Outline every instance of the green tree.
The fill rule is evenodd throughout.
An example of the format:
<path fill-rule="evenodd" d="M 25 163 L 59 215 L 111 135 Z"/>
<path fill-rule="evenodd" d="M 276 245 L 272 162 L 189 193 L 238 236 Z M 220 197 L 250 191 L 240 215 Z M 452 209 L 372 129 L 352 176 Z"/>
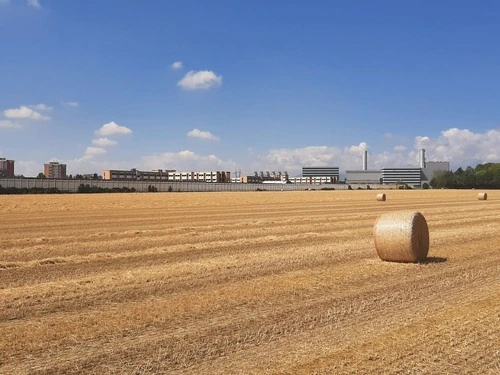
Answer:
<path fill-rule="evenodd" d="M 464 186 L 466 188 L 471 188 L 475 187 L 476 183 L 475 178 L 475 172 L 473 168 L 469 166 L 468 166 L 465 171 L 463 176 Z"/>
<path fill-rule="evenodd" d="M 439 171 L 435 173 L 434 177 L 431 181 L 431 186 L 435 188 L 500 188 L 500 163 L 488 163 L 484 164 L 479 164 L 474 168 L 468 166 L 465 171 L 461 168 L 459 168 L 454 172 Z"/>
<path fill-rule="evenodd" d="M 47 177 L 43 174 L 45 173 L 40 172 L 37 176 L 36 178 L 40 179 L 44 179 Z"/>

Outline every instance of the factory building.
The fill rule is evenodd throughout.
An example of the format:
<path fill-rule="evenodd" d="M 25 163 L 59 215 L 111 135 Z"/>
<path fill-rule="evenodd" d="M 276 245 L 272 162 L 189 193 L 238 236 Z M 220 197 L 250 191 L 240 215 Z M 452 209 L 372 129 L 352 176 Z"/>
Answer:
<path fill-rule="evenodd" d="M 346 182 L 349 184 L 382 184 L 382 170 L 346 170 Z"/>
<path fill-rule="evenodd" d="M 168 181 L 168 172 L 176 172 L 174 171 L 164 171 L 160 169 L 151 171 L 140 171 L 136 169 L 129 170 L 103 170 L 103 179 L 106 180 L 141 181 Z"/>
<path fill-rule="evenodd" d="M 418 187 L 425 183 L 429 183 L 436 171 L 449 171 L 450 166 L 448 162 L 434 161 L 426 162 L 425 149 L 419 151 L 419 167 L 393 168 L 384 168 L 381 170 L 367 170 L 368 158 L 367 151 L 363 151 L 362 164 L 362 170 L 346 170 L 346 182 L 350 184 L 406 184 L 412 187 Z"/>
<path fill-rule="evenodd" d="M 294 178 L 290 178 L 291 183 L 338 183 L 339 179 L 339 167 L 328 167 L 302 167 L 302 177 Z"/>
<path fill-rule="evenodd" d="M 226 171 L 193 172 L 178 172 L 174 170 L 161 170 L 161 169 L 150 171 L 142 171 L 135 169 L 129 170 L 107 170 L 103 171 L 103 180 L 110 180 L 135 181 L 161 181 L 184 182 L 199 182 L 222 183 L 231 182 L 230 172 Z"/>
<path fill-rule="evenodd" d="M 382 170 L 368 170 L 368 154 L 366 150 L 364 150 L 362 156 L 362 170 L 346 170 L 346 182 L 350 184 L 382 184 Z"/>
<path fill-rule="evenodd" d="M 14 160 L 8 160 L 5 158 L 0 158 L 0 178 L 13 178 L 14 176 Z"/>
<path fill-rule="evenodd" d="M 263 171 L 259 172 L 255 171 L 253 176 L 251 175 L 238 177 L 238 172 L 235 173 L 236 177 L 231 178 L 231 182 L 240 183 L 270 183 L 268 182 L 277 183 L 286 183 L 289 178 L 288 172 L 284 171 L 285 172 L 277 171 L 279 172 L 271 171 L 273 172 L 268 171 L 264 172 Z"/>
<path fill-rule="evenodd" d="M 329 176 L 315 176 L 305 177 L 301 176 L 303 177 L 290 177 L 289 180 L 292 183 L 314 184 L 327 184 L 338 183 L 338 176 L 335 180 L 335 177 Z"/>
<path fill-rule="evenodd" d="M 412 187 L 421 186 L 422 180 L 422 169 L 418 167 L 408 168 L 382 168 L 382 180 L 383 184 L 406 184 Z"/>

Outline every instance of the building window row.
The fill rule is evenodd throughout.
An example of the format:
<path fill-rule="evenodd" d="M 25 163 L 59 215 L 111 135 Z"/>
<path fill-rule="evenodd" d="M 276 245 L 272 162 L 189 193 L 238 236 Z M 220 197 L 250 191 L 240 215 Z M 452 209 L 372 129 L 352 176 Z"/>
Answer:
<path fill-rule="evenodd" d="M 187 172 L 165 171 L 160 170 L 154 171 L 146 171 L 132 170 L 128 171 L 118 170 L 105 170 L 103 174 L 103 179 L 108 180 L 159 181 L 186 182 L 231 182 L 230 172 L 226 171 L 194 172 Z"/>

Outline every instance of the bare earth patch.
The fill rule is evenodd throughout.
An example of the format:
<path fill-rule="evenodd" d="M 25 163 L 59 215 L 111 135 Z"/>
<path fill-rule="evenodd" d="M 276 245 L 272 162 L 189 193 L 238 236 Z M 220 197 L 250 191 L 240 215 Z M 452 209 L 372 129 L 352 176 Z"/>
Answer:
<path fill-rule="evenodd" d="M 188 193 L 0 196 L 0 374 L 434 374 L 500 374 L 500 191 L 488 191 L 488 201 L 478 201 L 476 191 L 434 191 L 386 191 L 387 201 L 376 201 L 376 191 L 344 191 Z M 429 260 L 419 264 L 383 263 L 375 253 L 372 229 L 379 214 L 398 210 L 418 210 L 426 217 L 430 234 Z"/>

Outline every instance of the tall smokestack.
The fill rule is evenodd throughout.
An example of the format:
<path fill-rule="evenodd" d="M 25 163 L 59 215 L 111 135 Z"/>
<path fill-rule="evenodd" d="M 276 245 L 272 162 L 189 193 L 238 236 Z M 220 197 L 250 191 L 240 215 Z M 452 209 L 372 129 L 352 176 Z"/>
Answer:
<path fill-rule="evenodd" d="M 426 166 L 425 153 L 425 149 L 421 149 L 420 152 L 419 158 L 420 164 L 420 168 L 425 168 Z"/>
<path fill-rule="evenodd" d="M 363 151 L 362 164 L 362 170 L 365 171 L 367 170 L 367 158 L 368 158 L 367 154 L 367 150 L 365 150 Z"/>

